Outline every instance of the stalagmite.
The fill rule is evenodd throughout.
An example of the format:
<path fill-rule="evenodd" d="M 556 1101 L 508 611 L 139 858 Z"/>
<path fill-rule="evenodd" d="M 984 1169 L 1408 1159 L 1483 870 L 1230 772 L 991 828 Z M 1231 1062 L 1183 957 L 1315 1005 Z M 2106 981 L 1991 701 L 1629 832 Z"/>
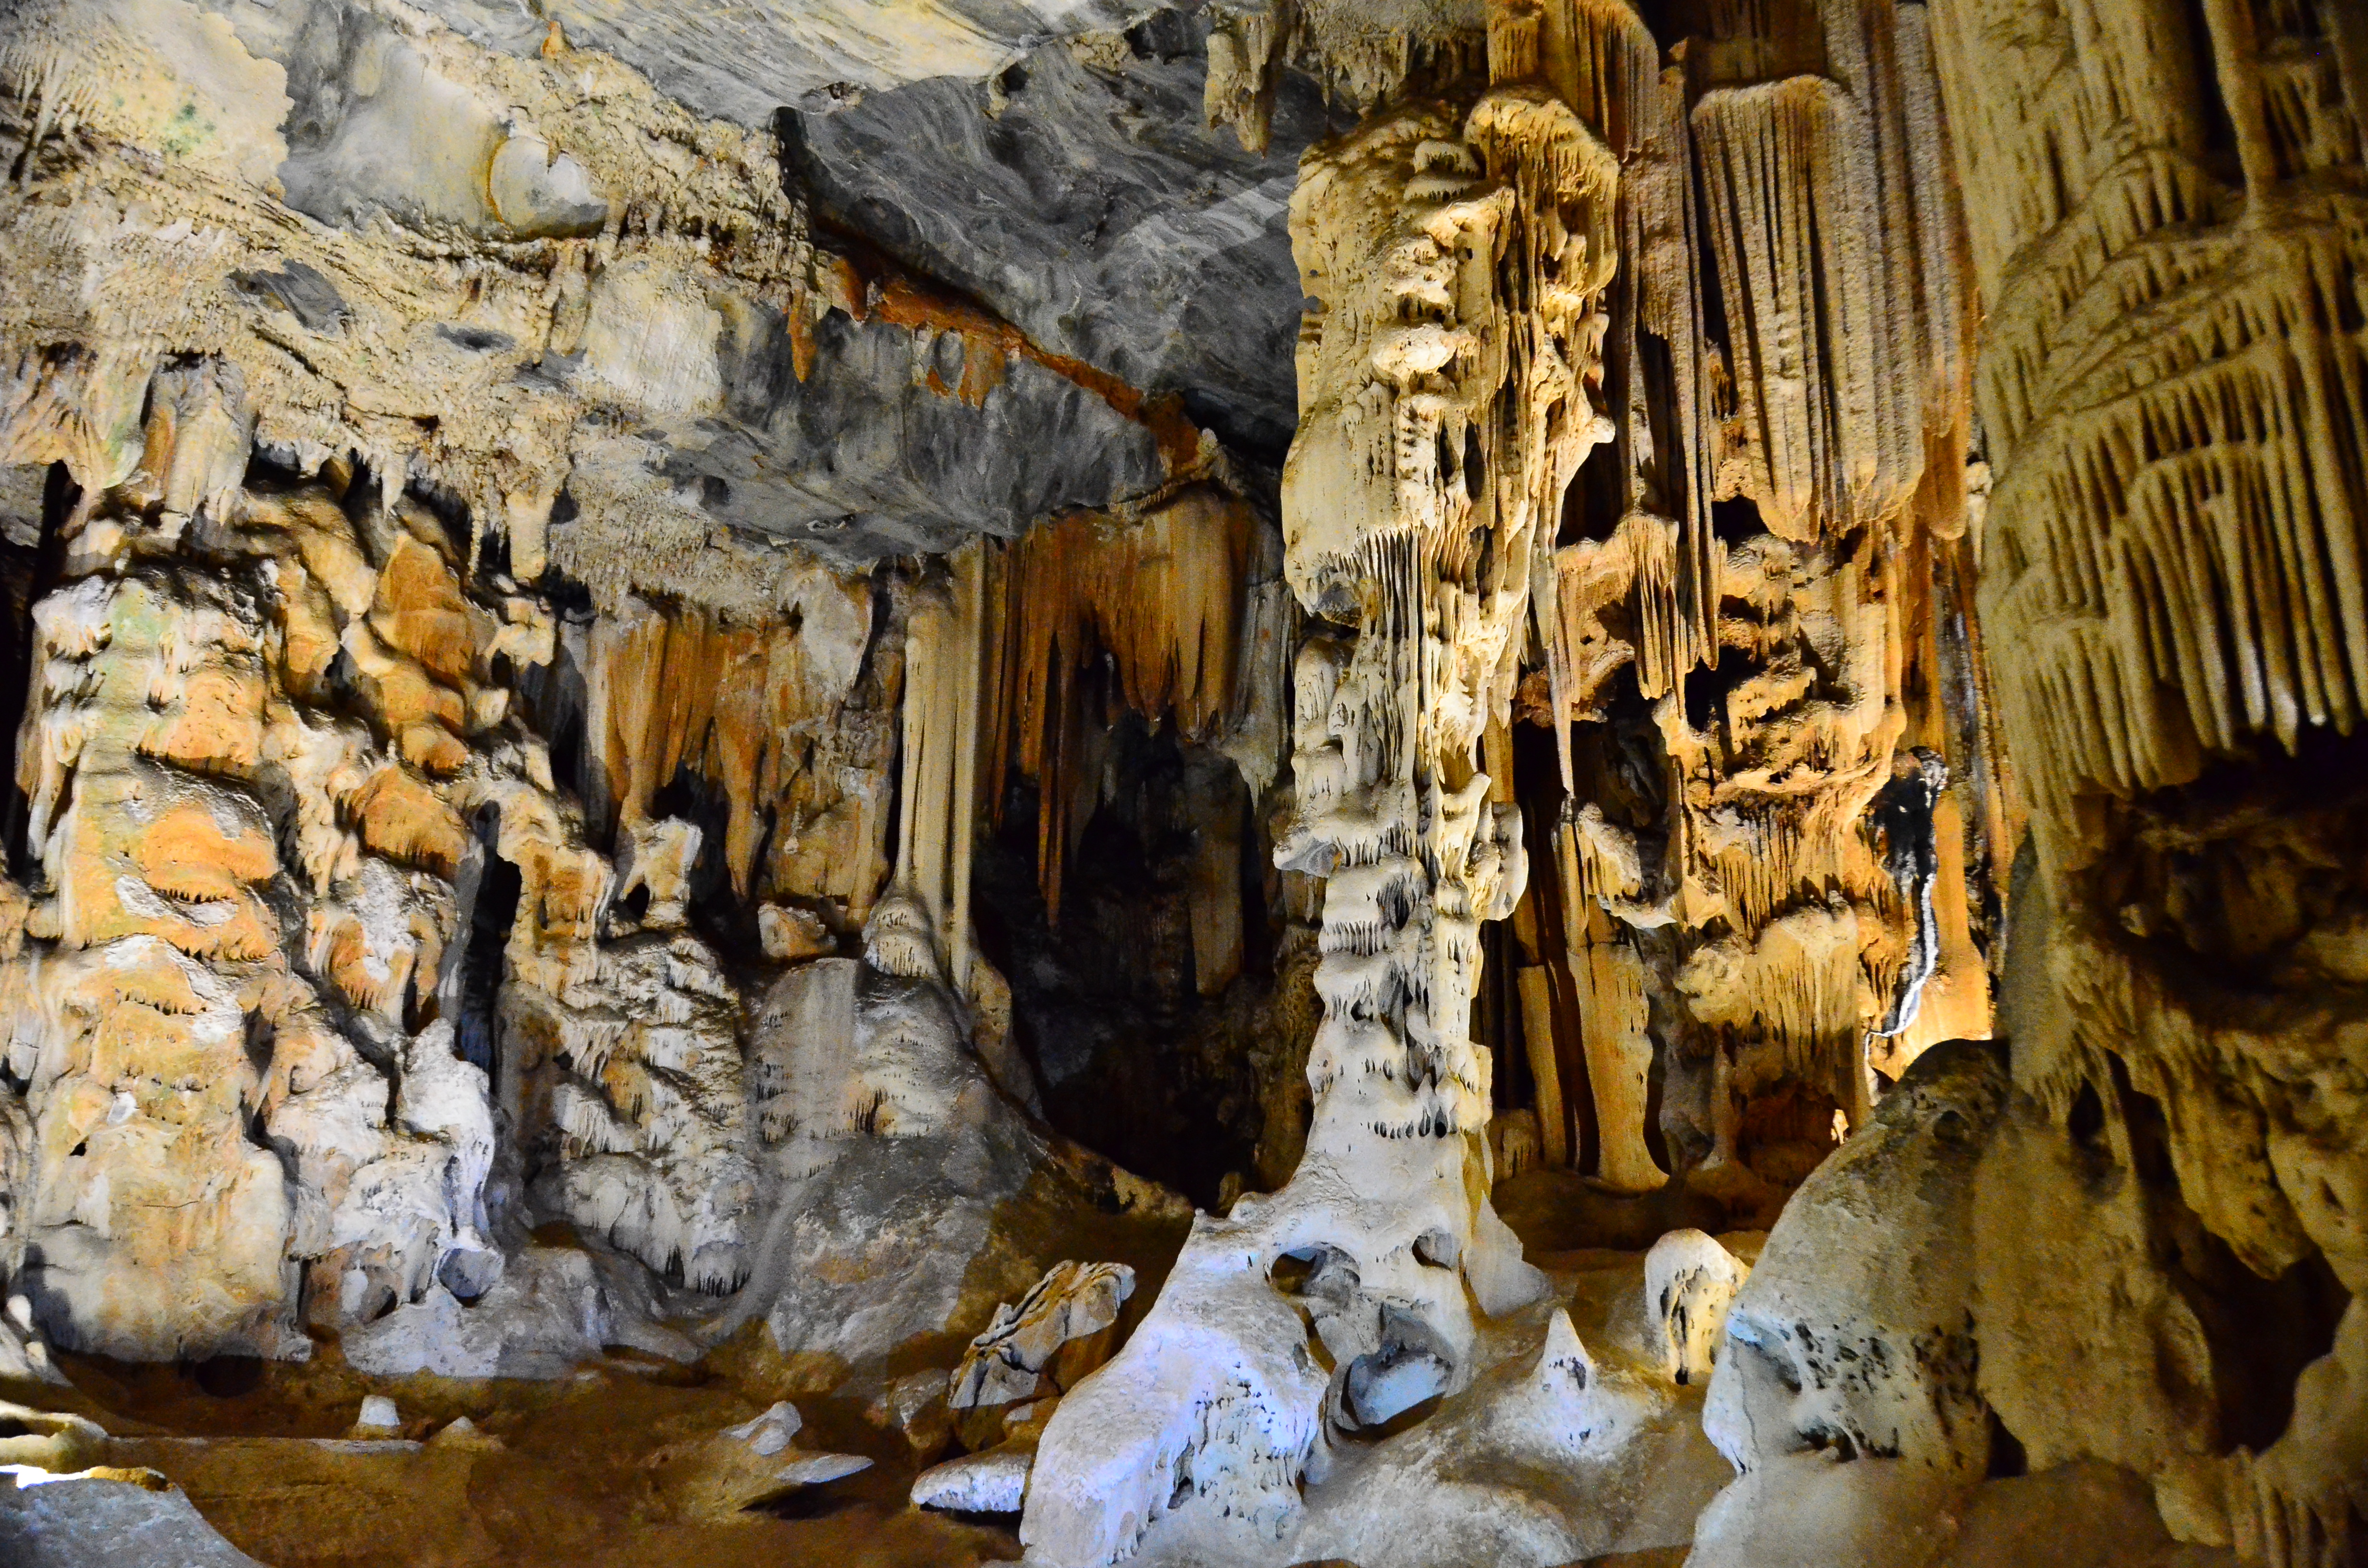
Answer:
<path fill-rule="evenodd" d="M 1517 811 L 1493 802 L 1476 764 L 1483 730 L 1508 709 L 1538 542 L 1578 463 L 1607 429 L 1592 392 L 1597 303 L 1611 277 L 1616 163 L 1598 133 L 1512 60 L 1460 124 L 1432 108 L 1383 114 L 1306 169 L 1293 204 L 1294 244 L 1316 312 L 1301 342 L 1302 422 L 1283 479 L 1286 572 L 1304 608 L 1354 633 L 1319 632 L 1300 652 L 1296 679 L 1298 812 L 1277 862 L 1324 877 L 1324 957 L 1315 980 L 1327 1009 L 1308 1062 L 1315 1118 L 1299 1170 L 1281 1193 L 1199 1222 L 1158 1302 L 1121 1357 L 1062 1403 L 1041 1445 L 1021 1536 L 1047 1562 L 1087 1564 L 1126 1558 L 1153 1528 L 1224 1528 L 1269 1549 L 1296 1522 L 1299 1479 L 1335 1431 L 1374 1425 L 1473 1376 L 1471 1295 L 1487 1313 L 1520 1305 L 1539 1286 L 1485 1198 L 1490 1064 L 1467 1036 L 1482 922 L 1508 915 L 1527 875 Z M 1289 1257 L 1313 1261 L 1325 1288 L 1309 1291 L 1323 1362 L 1268 1276 Z"/>
<path fill-rule="evenodd" d="M 1536 1113 L 1542 1156 L 1549 1166 L 1567 1165 L 1570 1156 L 1557 1062 L 1554 1051 L 1553 1016 L 1550 972 L 1542 966 L 1527 966 L 1519 972 L 1518 981 L 1522 1006 L 1522 1024 L 1537 1102 Z"/>
<path fill-rule="evenodd" d="M 1700 1568 L 2349 1568 L 2368 1541 L 2368 13 L 2351 0 L 21 0 L 0 10 L 0 1561 L 568 1564 L 604 1560 L 1491 1568 L 1676 1562 Z"/>

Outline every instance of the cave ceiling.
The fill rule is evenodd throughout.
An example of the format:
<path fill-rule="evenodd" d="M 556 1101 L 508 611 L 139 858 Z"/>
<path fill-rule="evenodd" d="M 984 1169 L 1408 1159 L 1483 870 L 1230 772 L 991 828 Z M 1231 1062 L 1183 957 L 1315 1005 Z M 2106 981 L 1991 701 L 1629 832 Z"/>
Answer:
<path fill-rule="evenodd" d="M 1190 415 L 1227 441 L 1278 460 L 1295 422 L 1292 362 L 1302 302 L 1285 222 L 1301 154 L 1311 142 L 1349 129 L 1354 115 L 1328 108 L 1314 81 L 1287 73 L 1278 94 L 1270 143 L 1262 154 L 1245 153 L 1230 127 L 1205 125 L 1201 111 L 1208 55 L 1199 18 L 1161 9 L 1122 33 L 1039 44 L 984 81 L 945 76 L 785 111 L 785 157 L 819 216 L 974 298 L 1043 345 L 1154 393 L 1180 393 Z"/>
<path fill-rule="evenodd" d="M 0 0 L 0 1568 L 789 1562 L 1399 1568 L 1988 1568 L 2039 1560 L 2099 1568 L 2368 1568 L 2368 0 Z"/>
<path fill-rule="evenodd" d="M 632 487 L 662 492 L 734 537 L 814 547 L 825 559 L 850 564 L 948 547 L 974 532 L 1016 536 L 1033 520 L 1076 507 L 1124 506 L 1204 460 L 1202 431 L 1231 454 L 1272 467 L 1294 423 L 1292 357 L 1302 295 L 1289 253 L 1287 209 L 1301 152 L 1354 122 L 1306 74 L 1281 73 L 1268 139 L 1256 153 L 1234 129 L 1203 123 L 1206 23 L 1187 10 L 1108 5 L 543 8 L 449 4 L 406 14 L 325 0 L 207 0 L 255 59 L 281 67 L 287 103 L 268 155 L 290 208 L 358 235 L 596 235 L 604 225 L 682 222 L 583 180 L 523 221 L 492 210 L 466 168 L 527 112 L 484 80 L 452 80 L 451 56 L 471 43 L 518 60 L 549 59 L 555 47 L 602 49 L 694 116 L 767 135 L 780 181 L 850 309 L 820 312 L 809 329 L 761 297 L 736 302 L 690 395 L 642 397 L 615 411 L 604 440 L 578 437 L 574 467 Z M 575 352 L 510 341 L 517 334 L 453 321 L 445 335 L 475 380 L 502 379 L 594 403 L 617 381 Z M 284 290 L 265 299 L 312 330 L 336 331 L 347 305 L 331 279 L 310 324 Z"/>

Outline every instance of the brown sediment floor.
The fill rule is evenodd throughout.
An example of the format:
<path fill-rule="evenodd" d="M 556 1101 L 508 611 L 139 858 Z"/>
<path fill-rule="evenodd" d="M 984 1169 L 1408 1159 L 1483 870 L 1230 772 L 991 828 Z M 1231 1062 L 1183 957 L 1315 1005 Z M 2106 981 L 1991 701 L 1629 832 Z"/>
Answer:
<path fill-rule="evenodd" d="M 107 1461 L 154 1468 L 179 1486 L 222 1535 L 268 1568 L 528 1568 L 593 1564 L 658 1568 L 861 1564 L 868 1568 L 959 1568 L 1019 1557 L 1014 1529 L 924 1513 L 906 1501 L 916 1463 L 902 1435 L 867 1422 L 860 1406 L 825 1397 L 796 1402 L 806 1421 L 796 1449 L 864 1454 L 871 1469 L 720 1517 L 682 1517 L 684 1457 L 723 1428 L 756 1415 L 771 1402 L 722 1375 L 619 1355 L 556 1382 L 367 1378 L 347 1367 L 333 1343 L 304 1364 L 131 1365 L 67 1355 L 59 1360 L 74 1386 L 13 1385 L 0 1398 L 92 1416 L 115 1436 Z M 347 1437 L 366 1393 L 393 1396 L 416 1449 L 322 1442 Z"/>
<path fill-rule="evenodd" d="M 1017 1520 L 949 1517 L 912 1507 L 908 1490 L 918 1470 L 951 1455 L 951 1416 L 940 1411 L 922 1453 L 886 1418 L 877 1376 L 860 1381 L 775 1351 L 761 1323 L 753 1323 L 690 1367 L 617 1346 L 556 1381 L 370 1376 L 347 1365 L 334 1332 L 313 1328 L 313 1356 L 304 1363 L 229 1358 L 199 1364 L 132 1363 L 66 1353 L 56 1358 L 72 1387 L 0 1381 L 0 1401 L 87 1416 L 108 1430 L 104 1464 L 161 1471 L 233 1545 L 268 1568 L 736 1568 L 737 1564 L 951 1568 L 1018 1559 Z M 1151 1307 L 1183 1236 L 1178 1216 L 1110 1212 L 1042 1171 L 1024 1194 L 999 1209 L 968 1318 L 983 1319 L 1012 1291 L 985 1283 L 996 1272 L 1033 1279 L 1040 1257 L 1121 1260 L 1135 1270 L 1136 1287 L 1118 1319 L 1121 1338 Z M 791 1449 L 767 1459 L 722 1434 L 788 1397 L 803 1421 Z M 806 1488 L 769 1484 L 780 1465 L 814 1452 L 862 1455 L 870 1469 Z M 891 1377 L 955 1364 L 965 1336 L 949 1333 L 912 1342 L 888 1359 Z M 392 1397 L 402 1420 L 393 1443 L 351 1441 L 364 1398 Z"/>
<path fill-rule="evenodd" d="M 966 1568 L 1020 1557 L 1015 1520 L 939 1515 L 913 1507 L 907 1494 L 916 1471 L 959 1447 L 922 1456 L 859 1394 L 794 1394 L 803 1423 L 792 1449 L 764 1462 L 721 1433 L 760 1414 L 780 1396 L 782 1369 L 757 1349 L 755 1327 L 692 1368 L 619 1348 L 551 1381 L 371 1377 L 348 1367 L 334 1336 L 319 1331 L 309 1362 L 128 1363 L 65 1353 L 57 1358 L 72 1386 L 0 1382 L 0 1400 L 91 1417 L 110 1433 L 104 1463 L 156 1470 L 180 1488 L 214 1529 L 266 1568 Z M 1571 1221 L 1561 1185 L 1508 1184 L 1506 1213 L 1578 1321 L 1600 1340 L 1637 1288 L 1640 1253 L 1589 1244 L 1630 1227 Z M 861 1454 L 872 1466 L 840 1481 L 789 1490 L 741 1509 L 733 1492 L 800 1453 Z M 1133 1255 L 1145 1278 L 1121 1317 L 1122 1332 L 1136 1326 L 1166 1272 L 1165 1247 L 1099 1233 L 1091 1238 Z M 392 1397 L 403 1421 L 394 1443 L 350 1441 L 364 1397 Z"/>

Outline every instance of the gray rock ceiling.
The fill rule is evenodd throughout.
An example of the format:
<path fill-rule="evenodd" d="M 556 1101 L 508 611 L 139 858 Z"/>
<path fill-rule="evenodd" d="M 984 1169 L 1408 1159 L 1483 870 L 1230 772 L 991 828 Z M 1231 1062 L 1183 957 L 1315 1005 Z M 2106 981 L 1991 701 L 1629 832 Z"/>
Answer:
<path fill-rule="evenodd" d="M 899 263 L 974 298 L 1051 353 L 1078 359 L 1149 393 L 1181 393 L 1193 418 L 1238 447 L 1278 457 L 1295 420 L 1292 360 L 1301 303 L 1284 220 L 1300 154 L 1309 143 L 1354 121 L 1332 118 L 1314 84 L 1293 74 L 1281 92 L 1267 154 L 1244 153 L 1231 131 L 1201 124 L 1207 21 L 1197 2 L 1168 9 L 1114 0 L 780 0 L 757 6 L 712 0 L 556 0 L 534 8 L 480 0 L 429 0 L 426 8 L 480 42 L 521 54 L 539 48 L 552 20 L 575 43 L 610 51 L 695 111 L 782 133 L 792 182 L 807 193 L 820 222 L 869 241 Z"/>
<path fill-rule="evenodd" d="M 1060 507 L 1110 506 L 1156 487 L 1162 470 L 1152 434 L 1133 417 L 1133 393 L 1174 396 L 1192 421 L 1243 454 L 1278 464 L 1296 420 L 1293 355 L 1302 303 L 1285 221 L 1302 151 L 1354 122 L 1304 76 L 1286 77 L 1263 154 L 1202 122 L 1209 21 L 1198 3 L 1156 9 L 1114 0 L 785 0 L 777 3 L 428 0 L 424 11 L 483 46 L 520 58 L 542 50 L 553 22 L 572 44 L 609 51 L 692 112 L 776 132 L 789 187 L 805 202 L 818 241 L 868 257 L 866 272 L 903 268 L 962 310 L 971 304 L 1019 329 L 1035 351 L 983 403 L 951 402 L 921 390 L 911 352 L 961 353 L 954 342 L 907 351 L 903 333 L 836 316 L 818 332 L 818 367 L 804 380 L 788 372 L 789 340 L 774 321 L 723 367 L 729 392 L 720 415 L 682 428 L 645 428 L 662 474 L 722 524 L 809 542 L 842 562 L 949 546 L 972 528 L 1008 535 Z M 286 199 L 336 228 L 481 226 L 443 123 L 498 112 L 450 87 L 404 42 L 401 19 L 337 0 L 199 0 L 229 17 L 247 50 L 286 69 Z M 596 230 L 609 209 L 587 191 L 585 222 Z M 570 233 L 569 212 L 554 210 L 544 232 Z M 1114 381 L 1128 389 L 1116 410 L 1099 395 Z"/>
<path fill-rule="evenodd" d="M 1156 13 L 1116 40 L 1055 41 L 1032 49 L 985 82 L 945 76 L 783 112 L 780 123 L 793 181 L 808 191 L 820 218 L 876 243 L 902 263 L 970 294 L 1048 349 L 1083 360 L 1147 392 L 1183 393 L 1190 414 L 1230 442 L 1279 455 L 1295 421 L 1292 358 L 1302 306 L 1285 225 L 1301 151 L 1351 121 L 1332 122 L 1314 84 L 1292 75 L 1279 95 L 1271 146 L 1263 157 L 1243 153 L 1231 131 L 1201 125 L 1206 22 L 1173 9 Z"/>

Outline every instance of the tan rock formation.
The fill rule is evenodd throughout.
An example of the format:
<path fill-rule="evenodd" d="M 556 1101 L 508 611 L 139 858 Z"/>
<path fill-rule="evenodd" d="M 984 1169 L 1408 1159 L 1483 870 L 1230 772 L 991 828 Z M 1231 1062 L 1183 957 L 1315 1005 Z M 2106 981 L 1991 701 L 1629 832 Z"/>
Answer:
<path fill-rule="evenodd" d="M 1325 877 L 1324 953 L 1315 979 L 1326 1010 L 1307 1065 L 1316 1101 L 1305 1155 L 1283 1191 L 1199 1224 L 1157 1303 L 1120 1358 L 1063 1402 L 1042 1440 L 1022 1537 L 1047 1562 L 1098 1564 L 1125 1557 L 1168 1516 L 1172 1531 L 1220 1519 L 1252 1550 L 1270 1551 L 1298 1517 L 1298 1482 L 1331 1426 L 1370 1426 L 1472 1377 L 1472 1301 L 1498 1312 L 1529 1300 L 1538 1281 L 1486 1202 L 1490 1065 L 1467 1035 L 1483 922 L 1508 913 L 1527 874 L 1518 812 L 1493 796 L 1478 756 L 1483 731 L 1510 707 L 1534 559 L 1571 472 L 1608 428 L 1590 394 L 1599 297 L 1611 277 L 1615 162 L 1598 133 L 1515 60 L 1462 120 L 1426 107 L 1383 114 L 1307 166 L 1293 205 L 1294 242 L 1307 290 L 1323 306 L 1301 345 L 1302 423 L 1284 477 L 1285 572 L 1304 609 L 1356 629 L 1311 638 L 1296 663 L 1296 815 L 1277 863 Z M 1315 1262 L 1313 1338 L 1266 1278 L 1289 1256 Z"/>
<path fill-rule="evenodd" d="M 1925 1157 L 1973 1163 L 1970 1204 L 1950 1217 L 1906 1193 L 1865 1206 L 1861 1222 L 1920 1237 L 1957 1260 L 1928 1312 L 1967 1325 L 1953 1426 L 1970 1434 L 1980 1405 L 2033 1469 L 2107 1462 L 2150 1480 L 2163 1527 L 2248 1562 L 2340 1562 L 2353 1549 L 2361 1486 L 2357 1363 L 2358 1066 L 2349 1061 L 2351 896 L 2341 863 L 2357 805 L 2344 775 L 2361 619 L 2345 596 L 2359 566 L 2355 341 L 2319 309 L 2358 272 L 2360 26 L 2348 6 L 2070 6 L 2036 29 L 2022 6 L 1937 6 L 1930 20 L 1986 318 L 1975 385 L 1993 481 L 1974 537 L 2001 735 L 2029 797 L 2032 849 L 2017 878 L 2005 981 L 2012 1089 L 1997 1113 L 1935 1120 Z M 1759 1542 L 1759 1562 L 1811 1540 L 1842 1558 L 1841 1521 L 1948 1517 L 1976 1456 L 1960 1452 L 1951 1485 L 1863 1475 Z M 1777 1234 L 1734 1320 L 1759 1288 L 1818 1253 Z M 1836 1314 L 1879 1322 L 1896 1290 L 1873 1279 L 1839 1295 Z M 1716 1528 L 1742 1540 L 1750 1504 L 1738 1491 Z M 1902 1458 L 1959 1447 L 1901 1441 Z"/>
<path fill-rule="evenodd" d="M 761 1189 L 746 1287 L 700 1330 L 716 1342 L 761 1319 L 782 1379 L 795 1389 L 823 1392 L 853 1379 L 884 1381 L 891 1366 L 942 1352 L 946 1367 L 1013 1301 L 1045 1281 L 1047 1237 L 1091 1236 L 1126 1259 L 1086 1272 L 1107 1290 L 1173 1242 L 1186 1212 L 1181 1201 L 1032 1125 L 971 1045 L 963 1004 L 947 984 L 926 910 L 899 892 L 874 906 L 861 960 L 823 958 L 787 970 L 765 995 L 749 1029 Z"/>
<path fill-rule="evenodd" d="M 2024 1203 L 2071 1187 L 2095 1107 L 2111 1164 L 2133 1183 L 2117 1214 L 2094 1204 L 2100 1250 L 2081 1277 L 2129 1276 L 2110 1331 L 2083 1327 L 2072 1311 L 2024 1324 L 2016 1354 L 1984 1359 L 1984 1389 L 2009 1421 L 2055 1455 L 2093 1454 L 2160 1474 L 2171 1528 L 2193 1539 L 2231 1540 L 2248 1562 L 2340 1558 L 2368 1470 L 2335 1429 L 2356 1426 L 2360 1189 L 2368 1163 L 2342 964 L 2352 917 L 2321 863 L 2353 833 L 2350 790 L 2326 788 L 2326 763 L 2356 724 L 2365 628 L 2360 605 L 2359 342 L 2320 302 L 2352 292 L 2362 269 L 2360 115 L 2368 73 L 2351 6 L 2223 4 L 2188 28 L 2169 7 L 2072 8 L 2066 32 L 1999 48 L 2008 18 L 1994 6 L 1952 4 L 1933 17 L 1988 323 L 1975 385 L 1996 477 L 1981 534 L 1981 608 L 1996 663 L 2000 724 L 2025 778 L 2051 928 L 2034 949 L 2033 1003 L 2016 1023 L 2015 1082 L 2045 1113 L 2024 1119 L 2025 1168 L 1995 1176 Z M 2221 1400 L 2182 1409 L 2178 1380 L 2159 1376 L 2123 1413 L 2060 1406 L 2033 1376 L 2039 1346 L 2065 1333 L 2099 1333 L 2102 1366 L 2131 1366 L 2139 1343 L 2179 1344 Z M 2280 1404 L 2294 1371 L 2247 1358 L 2213 1319 L 2242 1312 L 2298 1350 L 2313 1331 L 2293 1303 L 2301 1274 L 2324 1266 L 2354 1296 L 2325 1357 L 2292 1384 L 2292 1419 L 2280 1439 L 2225 1391 L 2252 1378 Z M 1985 1296 L 2012 1299 L 2014 1261 L 1984 1232 Z M 2164 1244 L 2191 1226 L 2209 1233 L 2182 1243 L 2197 1261 L 2168 1264 Z"/>
<path fill-rule="evenodd" d="M 1123 1266 L 1064 1262 L 1050 1271 L 1019 1301 L 998 1307 L 995 1320 L 968 1347 L 953 1379 L 948 1402 L 957 1409 L 1033 1400 L 1057 1357 L 1069 1375 L 1054 1379 L 1064 1388 L 1093 1369 L 1096 1340 L 1107 1351 L 1107 1330 L 1115 1324 L 1121 1305 L 1133 1291 L 1133 1271 Z"/>
<path fill-rule="evenodd" d="M 99 570 L 41 601 L 42 682 L 28 707 L 18 753 L 43 881 L 8 983 L 21 1001 L 9 1049 L 36 1134 L 27 1240 L 34 1295 L 44 1320 L 66 1343 L 133 1355 L 231 1349 L 303 1355 L 293 1317 L 307 1289 L 332 1318 L 416 1297 L 442 1273 L 484 1286 L 499 1269 L 481 1206 L 494 1146 L 484 1071 L 458 1059 L 451 1023 L 433 1021 L 435 981 L 461 915 L 446 880 L 459 852 L 462 802 L 503 785 L 503 747 L 479 757 L 467 747 L 478 625 L 413 612 L 450 571 L 397 512 L 378 567 L 331 495 L 256 498 L 233 486 L 184 526 L 143 518 L 137 488 L 93 510 L 79 538 L 107 551 Z M 315 707 L 322 643 L 352 651 L 361 724 Z M 152 461 L 168 468 L 176 432 L 206 426 L 160 403 L 145 442 Z M 471 759 L 471 776 L 438 781 L 432 768 L 448 750 Z M 345 609 L 316 587 L 307 562 L 342 576 Z"/>
<path fill-rule="evenodd" d="M 1781 1196 L 1822 1151 L 1831 1113 L 1861 1122 L 1879 1087 L 1930 1040 L 1987 1033 L 1987 975 L 1972 935 L 1966 823 L 1980 822 L 1997 764 L 1985 736 L 1951 723 L 1945 698 L 1975 676 L 1948 621 L 1948 596 L 1965 592 L 1964 285 L 1921 12 L 1834 3 L 1766 19 L 1684 6 L 1669 17 L 1683 61 L 1662 72 L 1654 39 L 1632 21 L 1604 57 L 1563 41 L 1600 7 L 1546 5 L 1526 22 L 1565 94 L 1616 95 L 1623 178 L 1619 236 L 1627 268 L 1606 310 L 1606 398 L 1621 415 L 1615 460 L 1572 493 L 1551 579 L 1547 668 L 1532 681 L 1544 717 L 1586 721 L 1562 752 L 1569 801 L 1541 904 L 1561 914 L 1561 940 L 1523 937 L 1530 956 L 1569 980 L 1537 985 L 1560 1038 L 1580 1047 L 1534 1072 L 1543 1108 L 1550 1072 L 1572 1154 L 1617 1187 L 1649 1190 L 1675 1169 L 1742 1202 Z M 1910 746 L 1927 748 L 1930 799 L 1909 799 Z M 1659 1125 L 1646 1130 L 1648 1077 L 1661 1083 Z M 1591 1088 L 1591 1117 L 1559 1080 Z"/>
<path fill-rule="evenodd" d="M 595 797 L 630 832 L 651 820 L 658 793 L 682 775 L 702 781 L 728 802 L 721 852 L 735 894 L 837 901 L 859 921 L 881 887 L 891 814 L 893 728 L 882 707 L 894 699 L 894 682 L 862 682 L 873 629 L 870 585 L 814 567 L 777 567 L 772 604 L 747 619 L 726 619 L 702 608 L 638 600 L 595 619 L 585 639 L 586 724 L 598 741 Z"/>

